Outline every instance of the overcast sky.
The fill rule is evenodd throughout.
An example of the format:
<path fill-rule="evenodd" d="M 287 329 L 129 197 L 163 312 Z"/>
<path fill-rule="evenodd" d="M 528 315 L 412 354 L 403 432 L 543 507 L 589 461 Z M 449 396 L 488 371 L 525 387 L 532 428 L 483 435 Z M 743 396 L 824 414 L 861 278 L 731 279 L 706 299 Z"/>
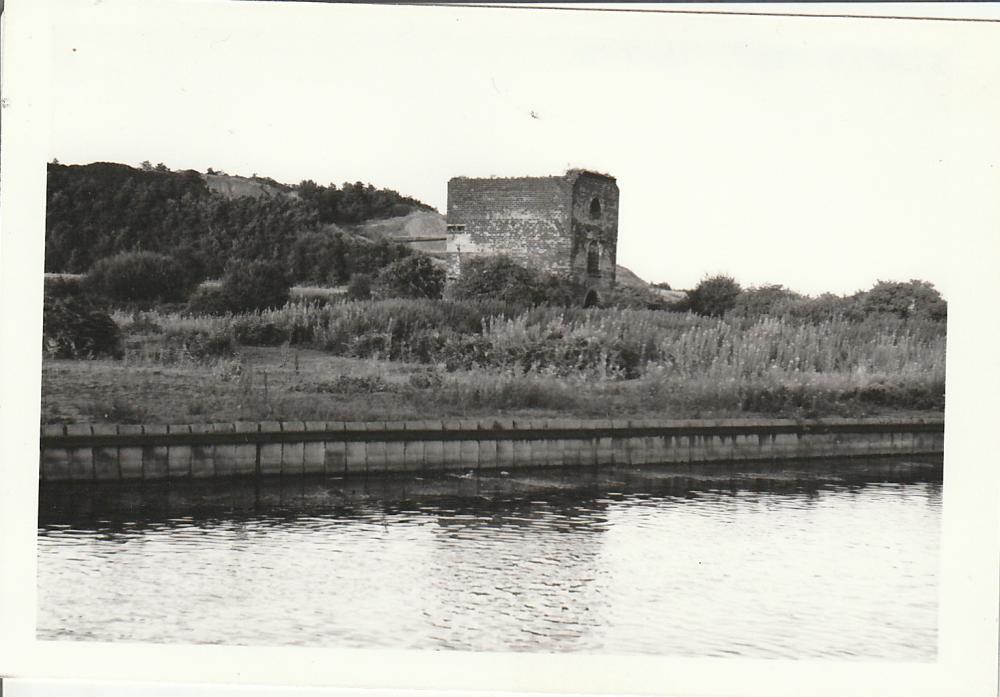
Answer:
<path fill-rule="evenodd" d="M 996 197 L 999 138 L 980 139 L 1000 122 L 997 94 L 996 25 L 898 21 L 666 15 L 525 10 L 218 2 L 99 2 L 58 2 L 52 42 L 52 119 L 49 157 L 65 163 L 162 161 L 170 167 L 265 175 L 291 184 L 309 178 L 321 183 L 361 180 L 417 197 L 445 212 L 447 179 L 457 175 L 545 175 L 580 166 L 616 175 L 621 192 L 619 262 L 647 279 L 689 288 L 707 274 L 730 273 L 745 285 L 778 282 L 802 292 L 852 292 L 881 279 L 930 279 L 946 294 L 966 255 L 996 237 L 974 213 Z"/>

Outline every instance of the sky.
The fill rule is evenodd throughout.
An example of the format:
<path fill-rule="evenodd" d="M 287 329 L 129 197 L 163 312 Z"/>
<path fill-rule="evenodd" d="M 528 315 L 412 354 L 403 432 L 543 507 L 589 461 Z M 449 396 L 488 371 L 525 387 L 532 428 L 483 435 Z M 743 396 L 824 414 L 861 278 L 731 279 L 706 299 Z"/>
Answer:
<path fill-rule="evenodd" d="M 849 293 L 883 280 L 927 279 L 945 293 L 963 271 L 962 257 L 996 236 L 974 212 L 996 198 L 1000 139 L 981 140 L 1000 119 L 994 24 L 418 7 L 245 2 L 98 2 L 54 3 L 49 157 L 65 163 L 162 161 L 170 167 L 269 176 L 286 183 L 364 181 L 412 195 L 445 213 L 447 182 L 453 176 L 549 175 L 577 166 L 615 175 L 621 191 L 618 261 L 648 280 L 688 289 L 708 275 L 728 273 L 746 286 L 777 282 L 802 293 Z"/>

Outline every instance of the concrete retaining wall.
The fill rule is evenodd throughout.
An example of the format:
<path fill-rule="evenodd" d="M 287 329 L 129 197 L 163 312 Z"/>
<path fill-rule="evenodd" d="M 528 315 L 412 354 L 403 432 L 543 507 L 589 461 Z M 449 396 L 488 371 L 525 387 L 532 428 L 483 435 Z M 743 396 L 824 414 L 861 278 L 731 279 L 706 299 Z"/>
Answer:
<path fill-rule="evenodd" d="M 766 461 L 943 453 L 944 419 L 783 420 L 613 421 L 550 420 L 524 421 L 488 419 L 480 420 L 384 422 L 248 422 L 188 425 L 47 425 L 41 433 L 40 477 L 44 481 L 150 480 L 279 475 L 329 475 L 456 470 L 506 470 L 525 467 L 637 466 L 654 464 L 739 461 Z"/>

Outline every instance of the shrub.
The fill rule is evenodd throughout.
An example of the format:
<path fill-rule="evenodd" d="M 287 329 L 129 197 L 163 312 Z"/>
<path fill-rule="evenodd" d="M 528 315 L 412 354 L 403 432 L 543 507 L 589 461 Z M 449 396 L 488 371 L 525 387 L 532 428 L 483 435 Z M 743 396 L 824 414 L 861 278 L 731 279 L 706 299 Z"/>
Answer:
<path fill-rule="evenodd" d="M 380 298 L 419 298 L 440 299 L 445 281 L 445 272 L 435 264 L 428 256 L 414 255 L 394 262 L 383 268 L 376 277 L 373 289 L 376 296 Z"/>
<path fill-rule="evenodd" d="M 861 306 L 866 314 L 892 314 L 902 319 L 913 317 L 921 317 L 936 320 L 944 320 L 947 314 L 947 304 L 933 285 L 925 281 L 913 280 L 906 282 L 889 282 L 880 280 L 868 291 L 860 295 Z"/>
<path fill-rule="evenodd" d="M 541 303 L 563 307 L 572 307 L 580 304 L 586 293 L 586 288 L 571 276 L 539 272 L 537 286 L 540 295 L 536 300 L 536 304 Z"/>
<path fill-rule="evenodd" d="M 450 293 L 454 298 L 462 300 L 474 300 L 497 299 L 513 304 L 524 305 L 533 304 L 538 294 L 532 292 L 532 286 L 535 280 L 534 274 L 526 268 L 517 264 L 508 257 L 500 255 L 473 258 L 463 262 L 460 276 L 450 287 Z"/>
<path fill-rule="evenodd" d="M 322 231 L 314 231 L 302 233 L 295 239 L 289 254 L 289 267 L 292 280 L 302 283 L 324 284 L 330 282 L 337 283 L 345 281 L 350 274 L 350 246 L 346 243 L 342 232 L 335 225 L 329 225 Z"/>
<path fill-rule="evenodd" d="M 221 288 L 215 287 L 203 287 L 197 289 L 191 297 L 186 305 L 185 310 L 188 314 L 195 315 L 222 315 L 229 312 L 229 306 L 225 296 Z"/>
<path fill-rule="evenodd" d="M 604 307 L 627 309 L 660 310 L 672 309 L 673 305 L 659 293 L 649 288 L 626 286 L 617 286 L 603 296 L 601 304 Z"/>
<path fill-rule="evenodd" d="M 741 287 L 732 277 L 724 275 L 717 275 L 702 280 L 689 295 L 690 309 L 697 314 L 715 317 L 720 317 L 735 306 L 736 299 L 741 291 Z"/>
<path fill-rule="evenodd" d="M 247 345 L 270 346 L 279 346 L 290 340 L 291 336 L 290 332 L 272 322 L 261 320 L 257 317 L 252 315 L 235 320 L 232 326 L 234 337 L 239 343 Z"/>
<path fill-rule="evenodd" d="M 79 295 L 86 292 L 83 281 L 84 277 L 79 276 L 52 274 L 45 274 L 44 279 L 44 296 L 47 298 L 62 298 Z"/>
<path fill-rule="evenodd" d="M 351 277 L 347 290 L 347 298 L 350 300 L 369 300 L 372 296 L 372 279 L 368 274 L 360 273 L 354 273 Z"/>
<path fill-rule="evenodd" d="M 546 303 L 567 306 L 577 304 L 582 298 L 582 288 L 571 279 L 525 267 L 503 255 L 475 257 L 463 263 L 460 276 L 449 288 L 450 297 L 461 300 L 495 300 L 519 306 L 528 306 Z"/>
<path fill-rule="evenodd" d="M 189 288 L 194 289 L 206 278 L 208 265 L 205 254 L 190 244 L 183 244 L 171 250 L 171 255 L 180 265 L 183 270 L 184 277 Z"/>
<path fill-rule="evenodd" d="M 149 304 L 160 302 L 173 302 L 185 300 L 193 288 L 192 280 L 181 264 L 171 257 L 151 252 L 124 252 L 97 261 L 91 268 L 86 277 L 86 284 L 89 289 L 113 301 L 129 303 Z"/>
<path fill-rule="evenodd" d="M 758 319 L 765 316 L 781 316 L 785 314 L 791 303 L 805 299 L 800 295 L 778 284 L 770 284 L 742 290 L 736 297 L 730 312 L 734 315 L 751 319 Z"/>
<path fill-rule="evenodd" d="M 240 260 L 231 263 L 227 269 L 222 282 L 221 293 L 226 307 L 233 312 L 242 312 L 281 307 L 288 303 L 290 292 L 290 283 L 281 264 L 269 261 L 247 261 Z"/>
<path fill-rule="evenodd" d="M 45 298 L 43 314 L 43 346 L 47 354 L 56 358 L 94 358 L 105 356 L 120 358 L 123 354 L 121 333 L 118 327 L 104 308 L 85 296 L 70 296 L 58 298 Z"/>

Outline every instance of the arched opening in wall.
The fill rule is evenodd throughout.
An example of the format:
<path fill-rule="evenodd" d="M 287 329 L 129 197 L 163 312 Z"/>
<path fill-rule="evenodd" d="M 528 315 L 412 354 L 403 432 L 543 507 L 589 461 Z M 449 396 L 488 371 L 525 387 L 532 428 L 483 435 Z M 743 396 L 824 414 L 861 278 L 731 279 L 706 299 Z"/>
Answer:
<path fill-rule="evenodd" d="M 587 255 L 587 271 L 588 275 L 596 275 L 599 273 L 600 259 L 600 245 L 595 241 L 591 241 L 588 246 Z"/>
<path fill-rule="evenodd" d="M 584 300 L 584 308 L 589 308 L 597 306 L 599 302 L 599 298 L 598 294 L 596 290 L 590 289 L 587 293 Z"/>
<path fill-rule="evenodd" d="M 599 199 L 596 197 L 591 200 L 590 206 L 590 211 L 589 211 L 591 219 L 597 219 L 601 217 L 601 207 Z"/>

